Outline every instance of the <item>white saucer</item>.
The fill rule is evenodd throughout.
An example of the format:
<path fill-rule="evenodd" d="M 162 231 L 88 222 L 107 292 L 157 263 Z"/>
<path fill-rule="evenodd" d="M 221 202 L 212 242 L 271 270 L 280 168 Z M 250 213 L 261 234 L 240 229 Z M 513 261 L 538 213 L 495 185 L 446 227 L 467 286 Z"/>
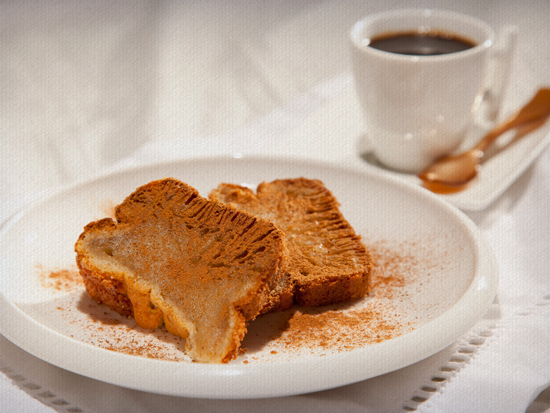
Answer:
<path fill-rule="evenodd" d="M 364 135 L 363 120 L 351 79 L 343 91 L 314 113 L 285 138 L 287 143 L 298 142 L 302 139 L 309 139 L 310 144 L 330 147 L 336 155 L 348 151 L 349 159 L 338 159 L 373 172 L 393 176 L 403 181 L 419 186 L 423 183 L 417 176 L 393 171 L 379 164 L 371 152 L 368 140 Z M 502 150 L 513 138 L 512 134 L 504 135 L 487 153 L 477 178 L 462 191 L 452 194 L 438 195 L 447 201 L 463 210 L 478 211 L 486 208 L 504 193 L 526 170 L 542 152 L 550 141 L 550 122 L 519 141 L 509 144 L 506 150 Z M 471 148 L 483 135 L 485 130 L 479 126 L 469 132 L 459 150 Z M 520 102 L 513 107 L 521 106 Z"/>

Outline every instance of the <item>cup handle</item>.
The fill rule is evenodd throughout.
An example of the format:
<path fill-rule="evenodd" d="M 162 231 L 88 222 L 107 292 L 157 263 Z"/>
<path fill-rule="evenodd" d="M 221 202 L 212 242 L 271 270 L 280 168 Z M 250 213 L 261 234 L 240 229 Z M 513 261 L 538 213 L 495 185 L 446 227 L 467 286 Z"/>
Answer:
<path fill-rule="evenodd" d="M 518 27 L 514 25 L 508 25 L 502 29 L 494 49 L 489 58 L 487 87 L 482 96 L 481 104 L 483 107 L 481 111 L 481 123 L 488 123 L 492 125 L 497 121 L 509 81 L 514 55 L 517 47 Z"/>

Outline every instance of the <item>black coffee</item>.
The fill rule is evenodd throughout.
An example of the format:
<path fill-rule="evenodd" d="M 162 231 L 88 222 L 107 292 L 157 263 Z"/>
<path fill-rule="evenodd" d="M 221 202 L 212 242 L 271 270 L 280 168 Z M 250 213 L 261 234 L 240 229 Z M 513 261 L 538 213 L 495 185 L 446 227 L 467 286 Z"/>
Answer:
<path fill-rule="evenodd" d="M 422 33 L 416 32 L 411 32 L 391 33 L 375 37 L 371 41 L 369 46 L 380 50 L 398 54 L 426 56 L 453 53 L 463 51 L 474 47 L 476 44 L 468 39 L 452 34 L 440 32 L 432 32 Z"/>

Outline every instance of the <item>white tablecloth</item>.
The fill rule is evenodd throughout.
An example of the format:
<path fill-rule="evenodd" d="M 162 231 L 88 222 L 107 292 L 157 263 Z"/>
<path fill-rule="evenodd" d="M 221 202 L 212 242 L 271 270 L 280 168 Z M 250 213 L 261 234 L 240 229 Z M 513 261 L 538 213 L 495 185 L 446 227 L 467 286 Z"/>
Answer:
<path fill-rule="evenodd" d="M 218 153 L 261 153 L 312 157 L 342 164 L 356 161 L 348 146 L 307 136 L 297 141 L 292 135 L 350 83 L 346 32 L 353 22 L 370 12 L 403 6 L 398 0 L 381 3 L 327 1 L 221 2 L 89 2 L 83 5 L 70 2 L 10 2 L 0 5 L 2 63 L 0 73 L 2 92 L 0 168 L 0 219 L 4 219 L 40 193 L 112 169 L 154 161 Z M 315 394 L 278 399 L 239 401 L 215 401 L 159 396 L 116 387 L 73 374 L 34 358 L 0 336 L 0 411 L 118 412 L 179 411 L 309 411 L 386 412 L 414 410 L 430 412 L 523 412 L 550 382 L 550 279 L 547 268 L 547 252 L 550 248 L 550 155 L 547 150 L 507 192 L 486 210 L 468 213 L 490 242 L 500 264 L 501 280 L 497 300 L 485 318 L 454 345 L 410 367 L 360 383 Z M 529 2 L 422 2 L 417 5 L 447 8 L 478 15 L 497 27 L 513 22 L 520 27 L 520 46 L 512 79 L 523 79 L 512 83 L 503 112 L 515 107 L 539 86 L 550 83 L 549 2 L 533 0 Z M 529 408 L 531 412 L 548 408 L 542 398 Z"/>

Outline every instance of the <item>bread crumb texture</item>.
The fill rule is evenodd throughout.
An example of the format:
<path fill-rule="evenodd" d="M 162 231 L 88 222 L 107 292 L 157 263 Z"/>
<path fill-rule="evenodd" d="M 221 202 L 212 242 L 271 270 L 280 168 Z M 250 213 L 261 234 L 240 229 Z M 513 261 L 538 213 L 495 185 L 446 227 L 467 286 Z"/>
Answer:
<path fill-rule="evenodd" d="M 278 299 L 267 311 L 286 310 L 293 304 L 311 307 L 322 306 L 352 301 L 365 297 L 369 289 L 369 278 L 372 266 L 372 259 L 364 244 L 339 209 L 338 201 L 321 181 L 303 178 L 278 180 L 260 184 L 255 194 L 251 189 L 237 185 L 223 183 L 210 193 L 210 198 L 222 201 L 250 214 L 264 218 L 272 222 L 285 233 L 289 255 Z"/>

